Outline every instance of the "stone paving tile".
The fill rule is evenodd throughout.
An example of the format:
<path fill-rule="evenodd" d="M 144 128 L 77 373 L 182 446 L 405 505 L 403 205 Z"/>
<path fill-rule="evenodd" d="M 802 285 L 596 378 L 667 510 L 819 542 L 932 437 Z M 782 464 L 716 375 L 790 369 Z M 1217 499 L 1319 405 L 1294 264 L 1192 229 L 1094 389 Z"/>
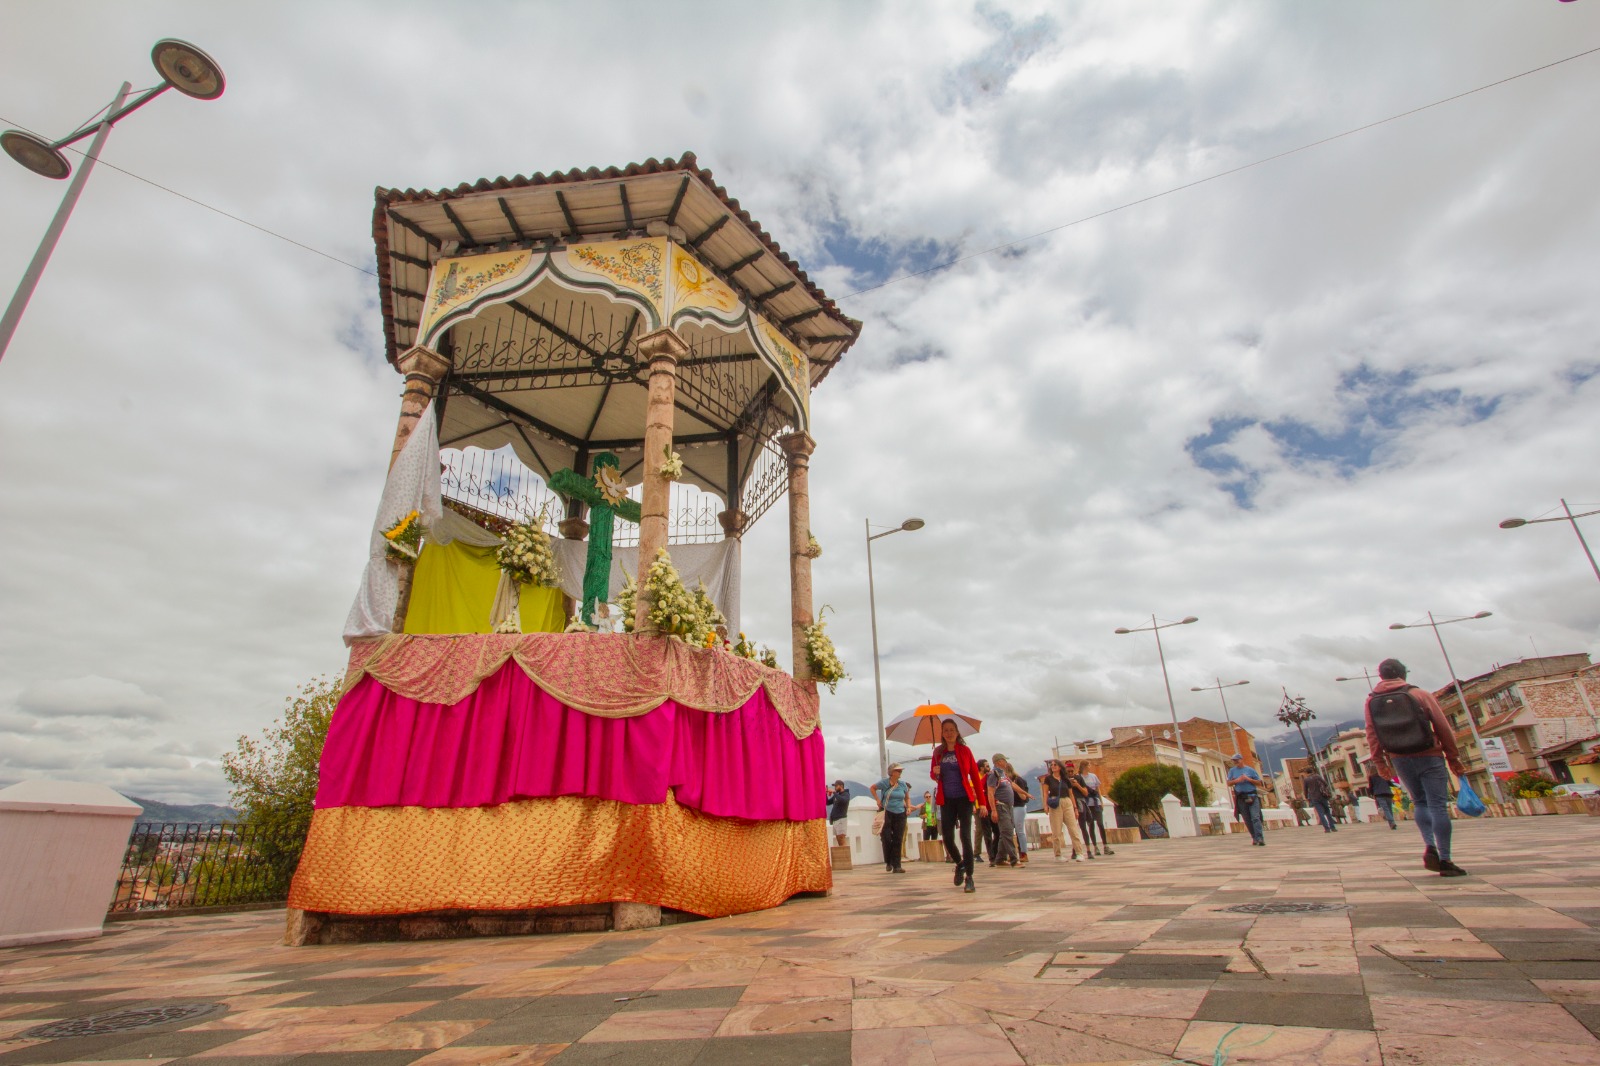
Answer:
<path fill-rule="evenodd" d="M 1600 818 L 1458 822 L 1457 855 L 1473 874 L 1457 882 L 1427 875 L 1413 834 L 1355 825 L 1332 837 L 1309 830 L 1273 830 L 1265 853 L 1236 838 L 1145 842 L 1094 862 L 981 872 L 974 896 L 952 890 L 946 865 L 889 878 L 870 868 L 840 874 L 832 897 L 796 901 L 770 912 L 626 933 L 284 949 L 281 912 L 120 923 L 97 941 L 0 950 L 0 1065 L 131 1061 L 209 1066 L 410 1066 L 536 1066 L 566 1064 L 892 1063 L 896 1066 L 1212 1062 L 1316 1063 L 1600 1062 L 1600 859 Z M 49 1041 L 22 1036 L 41 1023 L 145 1003 L 222 1002 L 227 1012 L 160 1029 Z M 1338 910 L 1261 916 L 1222 910 L 1245 902 L 1333 903 Z"/>

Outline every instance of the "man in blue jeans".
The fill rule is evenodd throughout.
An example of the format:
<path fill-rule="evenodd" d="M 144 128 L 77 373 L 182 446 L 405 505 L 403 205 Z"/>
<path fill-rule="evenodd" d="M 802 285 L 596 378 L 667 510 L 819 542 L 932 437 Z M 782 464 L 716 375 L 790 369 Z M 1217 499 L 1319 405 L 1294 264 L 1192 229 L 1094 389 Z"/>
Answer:
<path fill-rule="evenodd" d="M 1380 681 L 1367 700 L 1365 730 L 1375 769 L 1385 777 L 1397 776 L 1412 799 L 1415 820 L 1425 844 L 1424 867 L 1445 877 L 1464 876 L 1466 872 L 1451 861 L 1451 824 L 1449 806 L 1451 795 L 1451 774 L 1462 775 L 1464 770 L 1452 726 L 1431 692 L 1406 684 L 1407 668 L 1398 659 L 1388 658 L 1378 665 Z M 1431 734 L 1432 745 L 1407 753 L 1391 752 L 1383 743 L 1382 730 L 1374 726 L 1373 704 L 1381 695 L 1402 691 L 1416 706 L 1417 712 Z"/>
<path fill-rule="evenodd" d="M 1368 783 L 1369 794 L 1373 799 L 1381 815 L 1392 830 L 1397 829 L 1393 806 L 1393 787 L 1390 779 L 1379 773 L 1375 768 L 1370 768 Z"/>
<path fill-rule="evenodd" d="M 1246 824 L 1254 846 L 1265 846 L 1263 820 L 1259 789 L 1262 780 L 1257 771 L 1243 763 L 1242 755 L 1235 753 L 1230 759 L 1227 779 L 1234 795 L 1235 811 Z"/>

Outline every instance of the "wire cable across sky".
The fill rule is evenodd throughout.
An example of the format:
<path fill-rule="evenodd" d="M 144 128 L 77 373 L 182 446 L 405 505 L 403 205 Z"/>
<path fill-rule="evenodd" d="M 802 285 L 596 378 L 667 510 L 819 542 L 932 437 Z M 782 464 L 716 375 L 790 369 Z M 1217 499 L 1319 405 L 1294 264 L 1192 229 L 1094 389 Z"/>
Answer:
<path fill-rule="evenodd" d="M 1021 244 L 1224 178 L 1430 110 L 1600 52 L 1599 45 L 1491 82 L 1218 172 L 1088 214 L 1072 220 L 963 255 L 943 263 L 898 275 L 836 298 L 836 302 L 842 302 L 917 278 L 941 272 L 973 260 L 1013 248 Z M 269 236 L 367 275 L 377 277 L 377 272 L 346 260 L 109 162 L 101 156 L 99 164 Z M 0 123 L 32 133 L 26 127 L 0 116 Z M 83 154 L 80 150 L 68 147 L 72 151 Z"/>

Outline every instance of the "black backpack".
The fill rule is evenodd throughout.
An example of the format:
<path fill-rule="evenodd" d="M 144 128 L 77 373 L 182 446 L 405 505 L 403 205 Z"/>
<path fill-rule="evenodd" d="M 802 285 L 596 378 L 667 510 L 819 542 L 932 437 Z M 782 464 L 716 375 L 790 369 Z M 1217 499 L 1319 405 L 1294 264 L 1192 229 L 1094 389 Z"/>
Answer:
<path fill-rule="evenodd" d="M 1369 697 L 1367 709 L 1374 731 L 1381 746 L 1388 754 L 1409 755 L 1425 751 L 1437 745 L 1431 717 L 1411 694 L 1411 686 L 1374 694 Z"/>

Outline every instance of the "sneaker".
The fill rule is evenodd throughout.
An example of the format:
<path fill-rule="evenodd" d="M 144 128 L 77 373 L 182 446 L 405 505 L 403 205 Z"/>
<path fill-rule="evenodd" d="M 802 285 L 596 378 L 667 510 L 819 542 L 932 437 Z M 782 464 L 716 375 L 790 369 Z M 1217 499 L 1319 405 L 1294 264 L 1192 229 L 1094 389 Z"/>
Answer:
<path fill-rule="evenodd" d="M 964 881 L 964 892 L 970 893 L 975 892 L 975 886 L 972 878 L 969 874 Z"/>
<path fill-rule="evenodd" d="M 1441 872 L 1442 865 L 1435 847 L 1429 844 L 1425 851 L 1423 859 L 1423 864 L 1426 869 L 1433 872 Z"/>
<path fill-rule="evenodd" d="M 1448 859 L 1440 859 L 1438 869 L 1441 877 L 1455 877 L 1466 876 L 1467 872 Z"/>
<path fill-rule="evenodd" d="M 1086 853 L 1086 859 L 1093 860 L 1095 857 L 1094 853 L 1091 851 Z"/>
<path fill-rule="evenodd" d="M 906 871 L 902 867 L 898 867 L 893 868 L 893 873 L 900 874 L 904 874 Z"/>
<path fill-rule="evenodd" d="M 1109 848 L 1103 848 L 1102 854 L 1106 856 L 1114 855 L 1114 851 Z"/>
<path fill-rule="evenodd" d="M 954 878 L 954 886 L 959 888 L 962 884 L 965 876 L 964 864 L 957 862 L 957 867 Z"/>
<path fill-rule="evenodd" d="M 1081 862 L 1086 861 L 1084 856 L 1081 854 L 1076 854 L 1072 857 L 1072 861 L 1077 862 Z"/>

